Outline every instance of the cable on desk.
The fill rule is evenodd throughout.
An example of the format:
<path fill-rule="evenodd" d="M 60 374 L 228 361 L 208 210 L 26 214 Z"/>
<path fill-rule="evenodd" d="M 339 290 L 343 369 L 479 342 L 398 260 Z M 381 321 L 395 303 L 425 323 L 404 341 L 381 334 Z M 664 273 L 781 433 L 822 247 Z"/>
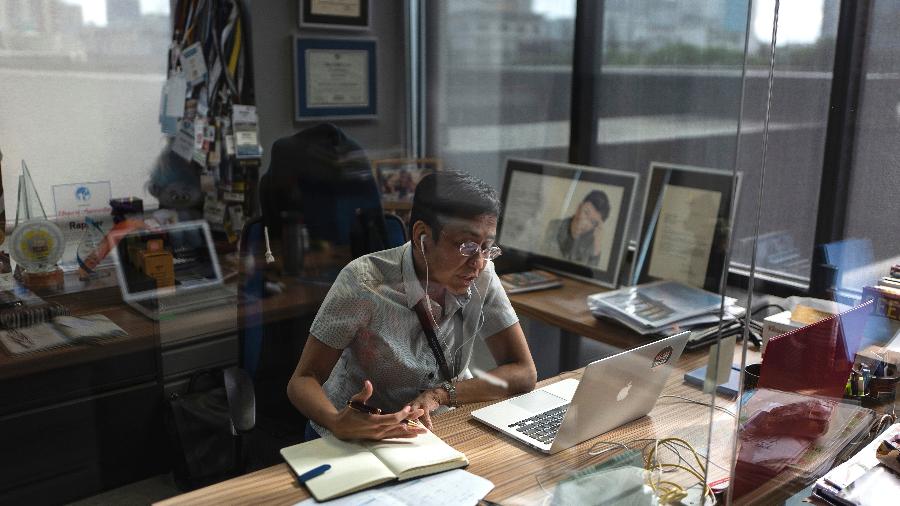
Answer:
<path fill-rule="evenodd" d="M 650 473 L 647 477 L 648 484 L 657 496 L 660 502 L 664 504 L 676 502 L 687 496 L 686 489 L 674 482 L 662 479 L 662 474 L 681 470 L 696 478 L 704 488 L 704 494 L 711 496 L 712 492 L 706 484 L 704 480 L 706 469 L 699 454 L 693 446 L 683 439 L 674 437 L 660 439 L 656 438 L 637 438 L 625 442 L 607 441 L 597 441 L 587 451 L 588 456 L 598 456 L 615 449 L 627 451 L 632 449 L 631 445 L 640 442 L 646 442 L 641 449 L 641 456 L 644 469 Z M 564 474 L 564 472 L 549 471 L 535 474 L 535 478 L 539 486 L 545 495 L 543 505 L 552 498 L 552 494 L 544 485 L 542 478 L 549 474 Z M 675 454 L 678 459 L 677 463 L 668 463 L 660 461 L 659 454 L 662 449 L 668 450 Z M 679 448 L 690 451 L 699 469 L 681 454 Z M 727 469 L 709 460 L 709 463 L 728 473 Z M 608 448 L 597 451 L 597 446 L 608 446 Z"/>
<path fill-rule="evenodd" d="M 710 403 L 700 401 L 677 395 L 665 394 L 667 395 L 660 395 L 659 398 L 672 398 L 679 399 L 685 402 L 696 404 L 708 407 L 712 407 L 717 410 L 725 413 L 736 419 L 737 415 L 732 411 L 720 406 L 714 406 Z"/>
<path fill-rule="evenodd" d="M 697 452 L 690 443 L 680 438 L 671 437 L 656 440 L 644 462 L 644 467 L 652 473 L 655 469 L 660 474 L 666 470 L 682 470 L 694 476 L 704 488 L 704 495 L 713 496 L 712 491 L 706 483 L 704 477 L 706 470 Z M 668 443 L 678 443 L 688 448 L 693 455 L 701 472 L 699 472 L 690 465 L 673 464 L 661 462 L 658 458 L 660 444 L 665 448 Z M 686 490 L 678 484 L 657 478 L 656 485 L 651 478 L 649 485 L 659 497 L 661 503 L 669 503 L 681 500 L 688 495 Z M 680 453 L 673 449 L 678 456 L 681 462 Z M 666 485 L 665 488 L 659 485 Z"/>

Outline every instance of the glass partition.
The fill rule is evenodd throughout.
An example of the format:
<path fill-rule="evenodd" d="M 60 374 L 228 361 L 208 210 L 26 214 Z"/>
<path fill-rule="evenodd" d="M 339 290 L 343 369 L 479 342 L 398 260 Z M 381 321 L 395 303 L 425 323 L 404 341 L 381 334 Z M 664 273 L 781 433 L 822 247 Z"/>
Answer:
<path fill-rule="evenodd" d="M 746 339 L 743 345 L 743 385 L 732 460 L 733 472 L 727 500 L 736 504 L 751 503 L 765 497 L 780 501 L 799 500 L 813 495 L 839 501 L 875 472 L 870 460 L 886 428 L 896 421 L 894 409 L 898 381 L 897 362 L 893 352 L 900 326 L 896 312 L 899 255 L 890 238 L 896 227 L 883 215 L 896 209 L 888 193 L 892 183 L 887 171 L 893 149 L 883 139 L 896 133 L 892 87 L 896 85 L 897 62 L 892 52 L 898 19 L 895 9 L 880 2 L 824 2 L 811 14 L 795 12 L 790 2 L 758 2 L 754 23 L 769 34 L 759 41 L 769 47 L 765 107 L 755 108 L 767 118 L 757 138 L 741 139 L 741 167 L 755 166 L 754 198 L 745 200 L 748 238 L 739 238 L 734 246 L 735 258 L 747 263 L 748 304 L 757 312 L 746 336 L 759 333 L 760 340 Z M 797 117 L 792 108 L 803 103 L 812 121 L 808 127 L 778 129 L 779 116 Z M 745 105 L 749 122 L 755 106 Z M 791 84 L 795 78 L 803 79 L 803 88 Z"/>
<path fill-rule="evenodd" d="M 524 464 L 518 490 L 503 489 L 500 503 L 611 501 L 647 492 L 668 501 L 713 494 L 707 483 L 726 484 L 729 476 L 739 375 L 734 344 L 742 329 L 740 291 L 728 287 L 730 241 L 736 227 L 746 225 L 737 216 L 740 203 L 748 194 L 737 164 L 749 6 L 747 2 L 709 1 L 699 6 L 663 1 L 579 2 L 570 9 L 545 7 L 544 2 L 471 2 L 435 9 L 440 36 L 435 39 L 437 88 L 430 89 L 442 158 L 466 170 L 492 172 L 504 198 L 497 242 L 505 253 L 494 264 L 500 275 L 538 269 L 562 286 L 551 291 L 509 295 L 518 313 L 540 323 L 525 328 L 539 362 L 546 362 L 547 341 L 560 334 L 560 362 L 551 375 L 538 373 L 549 382 L 574 374 L 581 382 L 558 435 L 567 443 L 545 460 Z M 511 36 L 529 20 L 543 19 L 546 28 L 555 16 L 559 27 L 568 22 L 570 44 L 544 44 L 545 60 L 526 62 L 531 39 Z M 550 50 L 558 48 L 566 63 L 549 66 Z M 579 395 L 591 397 L 604 417 L 592 413 Z M 453 143 L 463 131 L 473 139 L 466 145 Z M 632 395 L 643 396 L 648 404 L 635 407 Z M 477 114 L 464 113 L 476 103 Z M 547 82 L 551 68 L 558 78 Z M 565 142 L 555 144 L 556 131 Z"/>

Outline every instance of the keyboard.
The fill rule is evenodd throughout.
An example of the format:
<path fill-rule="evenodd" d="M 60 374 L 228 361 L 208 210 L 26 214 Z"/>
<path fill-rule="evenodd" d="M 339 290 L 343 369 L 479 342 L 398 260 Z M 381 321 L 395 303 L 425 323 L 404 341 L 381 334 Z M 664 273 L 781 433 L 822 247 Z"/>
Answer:
<path fill-rule="evenodd" d="M 177 313 L 199 308 L 224 304 L 236 298 L 236 293 L 231 289 L 224 287 L 214 287 L 214 288 L 194 290 L 181 293 L 177 293 L 154 299 L 143 301 L 144 305 L 158 311 L 160 313 Z"/>
<path fill-rule="evenodd" d="M 509 425 L 509 427 L 521 433 L 549 445 L 555 437 L 558 431 L 569 405 L 565 405 L 560 407 L 550 410 Z"/>

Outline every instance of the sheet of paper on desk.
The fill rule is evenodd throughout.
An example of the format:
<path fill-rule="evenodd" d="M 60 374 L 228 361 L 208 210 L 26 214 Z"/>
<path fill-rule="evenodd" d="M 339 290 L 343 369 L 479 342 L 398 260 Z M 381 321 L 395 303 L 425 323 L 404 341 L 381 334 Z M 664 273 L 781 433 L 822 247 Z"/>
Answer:
<path fill-rule="evenodd" d="M 330 506 L 348 506 L 369 505 L 390 506 L 441 506 L 474 505 L 494 488 L 493 482 L 458 468 L 451 471 L 403 482 L 395 482 L 389 485 L 367 490 L 326 502 Z M 296 504 L 295 506 L 313 506 L 319 504 L 312 497 Z"/>

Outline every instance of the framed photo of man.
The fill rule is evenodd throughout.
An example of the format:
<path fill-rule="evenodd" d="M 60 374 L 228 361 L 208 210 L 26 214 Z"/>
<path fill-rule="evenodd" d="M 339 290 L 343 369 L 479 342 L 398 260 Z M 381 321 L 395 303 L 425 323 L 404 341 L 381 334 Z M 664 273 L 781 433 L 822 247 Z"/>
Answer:
<path fill-rule="evenodd" d="M 626 244 L 625 238 L 638 175 L 630 173 L 586 166 L 523 159 L 508 159 L 502 197 L 504 207 L 498 226 L 498 243 L 504 248 L 526 253 L 530 263 L 589 280 L 608 287 L 616 287 Z"/>
<path fill-rule="evenodd" d="M 299 0 L 299 27 L 304 28 L 318 28 L 352 30 L 369 30 L 371 15 L 371 0 Z"/>
<path fill-rule="evenodd" d="M 331 119 L 373 119 L 377 114 L 376 40 L 369 38 L 320 38 L 294 37 L 295 121 Z"/>
<path fill-rule="evenodd" d="M 632 272 L 632 283 L 636 284 L 659 280 L 673 280 L 718 293 L 725 265 L 726 254 L 740 187 L 741 173 L 725 170 L 652 162 L 646 190 L 639 240 Z"/>

